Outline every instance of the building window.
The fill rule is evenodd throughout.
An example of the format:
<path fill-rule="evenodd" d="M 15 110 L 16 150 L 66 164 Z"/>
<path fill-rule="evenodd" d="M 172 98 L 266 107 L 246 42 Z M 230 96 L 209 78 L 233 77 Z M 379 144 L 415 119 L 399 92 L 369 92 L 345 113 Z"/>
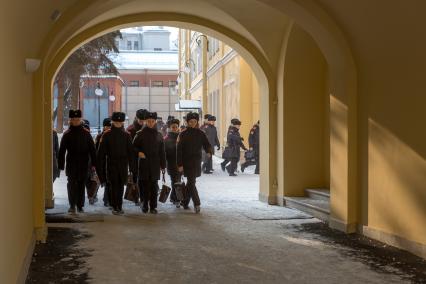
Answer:
<path fill-rule="evenodd" d="M 168 83 L 170 88 L 176 87 L 177 83 L 177 81 L 169 81 L 169 83 Z"/>
<path fill-rule="evenodd" d="M 131 41 L 127 41 L 127 48 L 128 50 L 132 50 L 132 42 Z"/>
<path fill-rule="evenodd" d="M 139 81 L 137 80 L 133 80 L 129 82 L 129 86 L 132 87 L 139 87 Z"/>
<path fill-rule="evenodd" d="M 154 48 L 154 51 L 162 51 L 162 48 Z"/>
<path fill-rule="evenodd" d="M 139 43 L 140 42 L 136 41 L 134 43 L 134 50 L 139 50 Z"/>
<path fill-rule="evenodd" d="M 152 81 L 152 87 L 163 87 L 163 81 Z"/>

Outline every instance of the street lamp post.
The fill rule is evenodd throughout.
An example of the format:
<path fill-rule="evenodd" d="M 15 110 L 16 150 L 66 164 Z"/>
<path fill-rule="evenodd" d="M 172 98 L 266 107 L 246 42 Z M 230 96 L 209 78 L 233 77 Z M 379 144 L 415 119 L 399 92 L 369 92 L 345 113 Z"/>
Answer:
<path fill-rule="evenodd" d="M 114 105 L 114 101 L 115 103 L 116 97 L 115 98 L 114 94 L 113 90 L 112 90 L 109 97 L 109 101 L 111 102 L 111 111 L 114 112 L 115 110 Z"/>
<path fill-rule="evenodd" d="M 98 134 L 101 133 L 100 114 L 100 99 L 103 94 L 103 90 L 100 88 L 100 84 L 101 83 L 97 82 L 97 86 L 95 90 L 95 94 L 98 98 Z"/>
<path fill-rule="evenodd" d="M 79 84 L 78 99 L 78 109 L 82 110 L 81 109 L 81 93 L 80 93 L 82 88 L 84 87 L 84 80 L 80 78 Z"/>

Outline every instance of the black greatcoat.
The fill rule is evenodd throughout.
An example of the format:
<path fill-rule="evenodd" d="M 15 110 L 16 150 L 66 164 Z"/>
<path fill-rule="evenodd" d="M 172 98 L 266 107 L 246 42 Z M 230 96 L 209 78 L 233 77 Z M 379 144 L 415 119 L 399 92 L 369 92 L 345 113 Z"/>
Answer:
<path fill-rule="evenodd" d="M 142 152 L 146 155 L 144 159 L 139 158 L 139 164 L 138 175 L 139 179 L 149 181 L 156 181 L 160 179 L 160 169 L 165 169 L 166 165 L 165 152 L 164 147 L 164 143 L 162 135 L 158 132 L 156 128 L 144 127 L 141 131 L 137 132 L 133 142 L 134 150 L 135 148 L 136 153 Z"/>
<path fill-rule="evenodd" d="M 177 165 L 176 154 L 177 140 L 179 133 L 169 132 L 165 138 L 164 138 L 167 167 L 168 173 L 175 172 L 178 170 Z"/>
<path fill-rule="evenodd" d="M 65 165 L 65 154 L 67 151 L 66 158 L 66 174 L 70 179 L 82 181 L 85 180 L 88 176 L 89 158 L 92 166 L 95 166 L 96 156 L 96 152 L 94 143 L 89 131 L 85 129 L 82 125 L 78 126 L 70 126 L 68 130 L 64 134 L 60 143 L 58 159 L 58 166 L 60 170 L 63 170 Z"/>
<path fill-rule="evenodd" d="M 212 154 L 212 148 L 204 132 L 198 128 L 192 128 L 188 127 L 184 131 L 180 133 L 178 140 L 177 149 L 177 162 L 178 166 L 183 166 L 184 172 L 185 177 L 191 176 L 192 177 L 197 177 L 201 176 L 201 168 L 202 148 L 208 153 Z"/>
<path fill-rule="evenodd" d="M 227 145 L 230 149 L 229 154 L 229 158 L 240 159 L 240 147 L 244 149 L 245 150 L 247 150 L 242 141 L 239 131 L 239 129 L 235 127 L 230 127 L 228 131 L 227 140 Z"/>
<path fill-rule="evenodd" d="M 105 183 L 107 181 L 111 182 L 113 178 L 118 178 L 120 183 L 124 186 L 127 182 L 128 172 L 136 173 L 136 168 L 134 162 L 134 155 L 135 155 L 132 144 L 130 134 L 123 129 L 125 128 L 119 128 L 112 126 L 110 130 L 105 131 L 100 141 L 98 152 L 98 172 L 101 183 Z"/>
<path fill-rule="evenodd" d="M 255 152 L 256 156 L 259 156 L 259 152 L 260 130 L 260 126 L 257 124 L 255 124 L 252 128 L 249 135 L 249 146 L 251 149 L 252 147 Z"/>
<path fill-rule="evenodd" d="M 213 153 L 214 151 L 214 147 L 216 146 L 220 147 L 220 144 L 217 133 L 217 129 L 215 126 L 211 125 L 207 125 L 204 129 L 204 131 L 210 144 L 212 147 Z"/>

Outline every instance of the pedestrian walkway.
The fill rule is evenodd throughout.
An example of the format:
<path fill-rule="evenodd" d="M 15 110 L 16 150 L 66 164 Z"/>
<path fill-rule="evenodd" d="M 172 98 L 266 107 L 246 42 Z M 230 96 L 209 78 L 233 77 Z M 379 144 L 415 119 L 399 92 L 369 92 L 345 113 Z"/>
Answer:
<path fill-rule="evenodd" d="M 69 270 L 61 268 L 60 280 L 74 283 L 178 283 L 405 283 L 426 281 L 426 270 L 418 257 L 412 261 L 418 263 L 416 272 L 410 273 L 407 268 L 394 266 L 403 260 L 386 261 L 384 252 L 397 257 L 405 254 L 393 249 L 387 250 L 376 245 L 356 245 L 363 241 L 330 230 L 318 220 L 299 211 L 277 206 L 271 206 L 258 201 L 259 176 L 252 174 L 254 167 L 235 177 L 230 177 L 221 171 L 215 158 L 215 173 L 201 177 L 197 184 L 201 199 L 201 214 L 175 208 L 171 203 L 159 204 L 159 215 L 143 214 L 140 209 L 128 201 L 124 205 L 125 216 L 114 216 L 101 202 L 102 192 L 99 193 L 99 202 L 93 206 L 85 205 L 86 213 L 82 214 L 81 223 L 49 224 L 53 236 L 58 233 L 74 239 L 73 244 L 63 242 L 70 247 L 59 255 L 53 266 L 68 265 Z M 48 210 L 48 214 L 59 215 L 67 210 L 66 189 L 66 179 L 63 177 L 55 183 L 56 209 Z M 409 255 L 405 258 L 409 263 L 414 257 Z M 57 242 L 49 245 L 60 246 Z"/>

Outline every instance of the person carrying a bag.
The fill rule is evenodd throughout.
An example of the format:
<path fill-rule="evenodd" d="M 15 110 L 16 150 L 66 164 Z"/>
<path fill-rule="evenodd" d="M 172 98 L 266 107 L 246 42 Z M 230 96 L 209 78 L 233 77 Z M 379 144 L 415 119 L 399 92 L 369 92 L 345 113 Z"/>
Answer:
<path fill-rule="evenodd" d="M 150 112 L 146 114 L 146 127 L 137 133 L 134 139 L 133 144 L 135 150 L 138 154 L 139 161 L 138 178 L 142 182 L 143 190 L 143 199 L 142 212 L 147 213 L 149 210 L 153 215 L 157 213 L 158 180 L 160 179 L 160 170 L 164 175 L 165 171 L 166 163 L 163 138 L 160 132 L 159 133 L 156 127 L 157 112 Z"/>
<path fill-rule="evenodd" d="M 167 172 L 170 177 L 172 188 L 170 199 L 170 201 L 180 208 L 180 200 L 177 199 L 176 192 L 175 183 L 180 182 L 181 175 L 178 170 L 176 158 L 176 146 L 177 140 L 179 133 L 179 129 L 180 121 L 174 118 L 167 121 L 168 128 L 168 132 L 164 139 L 167 167 Z"/>
<path fill-rule="evenodd" d="M 177 163 L 179 172 L 183 173 L 186 178 L 187 176 L 187 186 L 186 184 L 187 194 L 186 199 L 183 203 L 185 209 L 189 209 L 189 203 L 192 198 L 196 214 L 200 212 L 200 207 L 201 203 L 196 186 L 196 178 L 201 176 L 201 168 L 202 148 L 204 149 L 207 155 L 212 155 L 212 148 L 204 132 L 198 128 L 199 114 L 197 113 L 190 113 L 186 115 L 187 124 L 187 128 L 181 132 L 177 140 Z"/>

